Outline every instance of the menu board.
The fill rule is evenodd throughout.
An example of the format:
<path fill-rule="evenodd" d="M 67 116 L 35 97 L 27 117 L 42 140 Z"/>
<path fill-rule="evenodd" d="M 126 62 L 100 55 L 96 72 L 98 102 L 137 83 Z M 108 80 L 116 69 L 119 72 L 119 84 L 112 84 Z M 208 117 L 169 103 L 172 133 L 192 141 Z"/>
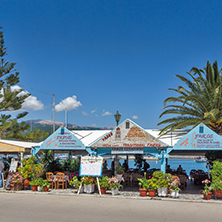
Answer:
<path fill-rule="evenodd" d="M 11 172 L 16 172 L 18 164 L 18 161 L 17 161 L 13 159 L 12 158 L 9 170 Z"/>
<path fill-rule="evenodd" d="M 86 156 L 85 157 L 81 157 L 80 172 L 80 176 L 88 176 L 101 177 L 102 175 L 102 167 L 103 159 L 102 157 Z"/>

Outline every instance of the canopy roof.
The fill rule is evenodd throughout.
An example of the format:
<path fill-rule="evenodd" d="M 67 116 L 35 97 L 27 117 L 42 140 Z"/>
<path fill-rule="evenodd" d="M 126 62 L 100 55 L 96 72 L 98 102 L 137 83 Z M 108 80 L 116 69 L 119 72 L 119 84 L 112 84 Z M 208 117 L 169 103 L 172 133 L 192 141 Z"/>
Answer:
<path fill-rule="evenodd" d="M 222 137 L 209 128 L 203 124 L 201 123 L 187 134 L 184 136 L 179 140 L 177 142 L 173 147 L 173 150 L 181 150 L 190 151 L 192 150 L 197 151 L 216 150 L 222 150 Z"/>
<path fill-rule="evenodd" d="M 168 147 L 168 145 L 161 141 L 156 138 L 147 132 L 131 120 L 130 119 L 126 119 L 125 121 L 118 126 L 101 137 L 98 140 L 91 144 L 91 148 L 119 148 L 117 147 L 126 148 L 137 148 L 141 147 L 141 148 L 162 147 Z"/>
<path fill-rule="evenodd" d="M 12 153 L 25 152 L 29 154 L 31 154 L 31 147 L 36 146 L 38 146 L 42 143 L 26 142 L 22 141 L 6 140 L 1 139 L 0 142 L 0 152 L 3 153 Z"/>
<path fill-rule="evenodd" d="M 32 155 L 35 155 L 38 151 L 43 150 L 48 150 L 67 151 L 84 151 L 86 150 L 84 144 L 70 131 L 66 128 L 61 127 L 61 128 L 58 129 L 51 135 L 45 140 L 42 143 L 40 147 L 34 147 L 32 153 Z"/>

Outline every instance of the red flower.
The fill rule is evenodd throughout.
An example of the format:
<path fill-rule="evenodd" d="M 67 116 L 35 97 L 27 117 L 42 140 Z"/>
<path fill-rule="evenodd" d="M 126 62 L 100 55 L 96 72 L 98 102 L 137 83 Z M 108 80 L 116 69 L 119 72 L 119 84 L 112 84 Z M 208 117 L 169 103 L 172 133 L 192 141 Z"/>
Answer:
<path fill-rule="evenodd" d="M 32 171 L 31 167 L 30 170 L 31 171 Z"/>

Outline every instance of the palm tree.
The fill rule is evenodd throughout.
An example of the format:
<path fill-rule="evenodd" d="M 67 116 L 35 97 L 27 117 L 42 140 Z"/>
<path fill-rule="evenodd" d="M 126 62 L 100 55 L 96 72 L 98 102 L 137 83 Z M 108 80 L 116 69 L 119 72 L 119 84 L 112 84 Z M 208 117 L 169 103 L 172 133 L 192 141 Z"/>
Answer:
<path fill-rule="evenodd" d="M 176 89 L 170 88 L 170 90 L 177 92 L 179 96 L 175 97 L 168 97 L 164 102 L 164 110 L 160 116 L 161 117 L 166 114 L 170 114 L 177 115 L 170 118 L 164 120 L 158 123 L 158 125 L 167 124 L 160 132 L 160 136 L 164 135 L 176 129 L 180 129 L 185 128 L 190 126 L 194 127 L 201 123 L 201 122 L 207 125 L 217 133 L 222 134 L 222 104 L 221 100 L 222 94 L 222 74 L 221 76 L 222 69 L 218 70 L 218 65 L 215 60 L 212 67 L 208 60 L 206 67 L 203 69 L 199 69 L 194 67 L 187 73 L 191 79 L 191 80 L 180 75 L 175 76 L 184 82 L 187 88 L 180 86 Z"/>

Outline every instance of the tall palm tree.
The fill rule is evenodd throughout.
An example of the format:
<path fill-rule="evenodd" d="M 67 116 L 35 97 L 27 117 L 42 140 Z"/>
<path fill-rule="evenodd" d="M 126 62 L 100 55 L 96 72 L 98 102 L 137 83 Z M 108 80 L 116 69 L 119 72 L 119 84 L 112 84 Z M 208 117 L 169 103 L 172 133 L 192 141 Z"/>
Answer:
<path fill-rule="evenodd" d="M 186 87 L 180 86 L 176 89 L 171 88 L 169 89 L 178 93 L 178 97 L 168 97 L 164 102 L 164 107 L 165 111 L 163 111 L 160 117 L 167 114 L 177 115 L 161 121 L 157 125 L 168 124 L 160 131 L 160 136 L 164 135 L 176 129 L 180 129 L 191 126 L 194 127 L 201 123 L 201 122 L 207 125 L 217 133 L 222 134 L 222 104 L 221 100 L 222 94 L 222 74 L 221 76 L 222 69 L 218 70 L 218 65 L 215 60 L 212 67 L 208 60 L 206 67 L 203 69 L 199 69 L 194 67 L 187 73 L 191 79 L 191 80 L 180 75 L 175 76 L 181 80 L 182 80 Z"/>

